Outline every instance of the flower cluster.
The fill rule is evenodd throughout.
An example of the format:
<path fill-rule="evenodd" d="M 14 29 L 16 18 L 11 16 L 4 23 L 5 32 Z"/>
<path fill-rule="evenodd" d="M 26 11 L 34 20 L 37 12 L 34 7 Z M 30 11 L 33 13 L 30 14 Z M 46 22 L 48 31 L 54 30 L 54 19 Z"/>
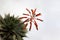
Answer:
<path fill-rule="evenodd" d="M 28 24 L 28 22 L 30 23 L 30 28 L 29 28 L 29 32 L 31 29 L 32 28 L 32 21 L 36 27 L 36 28 L 38 30 L 38 24 L 37 24 L 36 20 L 38 20 L 42 22 L 43 20 L 38 18 L 35 18 L 39 16 L 41 16 L 41 13 L 36 14 L 36 9 L 33 10 L 32 8 L 31 11 L 29 9 L 26 8 L 27 11 L 28 11 L 29 14 L 25 14 L 24 12 L 23 15 L 26 15 L 24 17 L 21 17 L 19 19 L 28 18 L 23 23 L 26 23 L 25 25 L 25 28 L 24 29 L 26 28 Z M 28 17 L 28 16 L 30 16 Z M 27 22 L 27 23 L 26 22 Z"/>

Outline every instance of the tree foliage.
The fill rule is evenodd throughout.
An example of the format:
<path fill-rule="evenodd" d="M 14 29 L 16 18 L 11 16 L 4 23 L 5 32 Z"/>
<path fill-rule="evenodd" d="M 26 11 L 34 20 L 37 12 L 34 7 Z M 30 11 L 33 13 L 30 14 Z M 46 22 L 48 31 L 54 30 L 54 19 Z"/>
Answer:
<path fill-rule="evenodd" d="M 24 28 L 24 24 L 21 20 L 20 21 L 18 17 L 10 16 L 10 14 L 6 15 L 5 15 L 4 19 L 0 14 L 0 34 L 3 40 L 23 40 L 23 37 L 26 37 L 27 29 L 22 29 Z"/>

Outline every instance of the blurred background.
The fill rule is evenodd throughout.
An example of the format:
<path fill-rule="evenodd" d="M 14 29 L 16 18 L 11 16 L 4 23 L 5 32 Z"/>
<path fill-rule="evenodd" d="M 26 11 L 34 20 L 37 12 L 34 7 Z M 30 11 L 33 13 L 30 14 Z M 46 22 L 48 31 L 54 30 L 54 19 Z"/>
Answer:
<path fill-rule="evenodd" d="M 37 30 L 36 30 L 34 25 L 32 25 L 32 29 L 30 32 L 29 30 L 27 34 L 26 35 L 28 36 L 23 39 L 26 40 L 60 40 L 60 0 L 0 0 L 0 16 L 1 14 L 4 18 L 4 15 L 10 13 L 11 15 L 20 16 L 18 17 L 22 16 L 22 13 L 26 13 L 27 12 L 26 9 L 27 7 L 30 11 L 30 9 L 34 9 L 37 8 L 37 11 L 35 12 L 39 13 L 40 12 L 42 14 L 39 18 L 43 19 L 45 21 L 41 22 L 37 21 L 39 28 L 38 32 Z M 29 25 L 28 26 L 29 28 Z M 0 40 L 1 40 L 1 39 L 0 38 Z"/>

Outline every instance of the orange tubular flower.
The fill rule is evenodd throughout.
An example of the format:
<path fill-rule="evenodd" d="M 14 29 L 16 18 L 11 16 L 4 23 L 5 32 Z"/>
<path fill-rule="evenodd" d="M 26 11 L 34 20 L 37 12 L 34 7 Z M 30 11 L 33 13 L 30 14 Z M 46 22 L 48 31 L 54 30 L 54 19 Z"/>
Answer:
<path fill-rule="evenodd" d="M 36 8 L 34 11 L 32 8 L 30 12 L 29 9 L 26 8 L 26 10 L 27 10 L 29 14 L 24 14 L 26 13 L 22 14 L 27 16 L 23 17 L 18 18 L 20 19 L 27 18 L 23 23 L 31 21 L 30 22 L 30 26 L 29 31 L 31 30 L 32 26 L 32 21 L 36 27 L 37 31 L 38 30 L 38 26 L 36 21 L 35 20 L 35 19 L 41 21 L 42 23 L 43 20 L 38 18 L 34 18 L 42 15 L 41 14 L 41 13 L 36 14 Z M 26 29 L 26 26 L 29 24 L 27 23 L 26 23 L 25 27 Z M 30 18 L 26 17 L 29 16 L 30 16 Z"/>

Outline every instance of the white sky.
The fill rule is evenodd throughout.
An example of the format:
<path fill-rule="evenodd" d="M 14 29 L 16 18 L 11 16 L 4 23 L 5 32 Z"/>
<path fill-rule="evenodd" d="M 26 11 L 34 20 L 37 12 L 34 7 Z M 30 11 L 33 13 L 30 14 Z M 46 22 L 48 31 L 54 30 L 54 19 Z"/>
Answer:
<path fill-rule="evenodd" d="M 10 13 L 12 16 L 14 14 L 16 16 L 20 16 L 23 14 L 21 13 L 26 13 L 26 9 L 25 11 L 26 8 L 31 9 L 37 8 L 37 13 L 41 12 L 42 14 L 41 19 L 45 20 L 43 21 L 45 22 L 38 22 L 37 20 L 37 22 L 39 26 L 39 30 L 37 32 L 34 25 L 33 26 L 31 31 L 28 31 L 27 36 L 29 36 L 23 39 L 26 40 L 60 40 L 60 17 L 59 19 L 60 15 L 60 0 L 0 0 L 0 13 L 3 17 L 4 14 Z M 28 25 L 28 27 L 29 27 L 29 26 Z"/>

